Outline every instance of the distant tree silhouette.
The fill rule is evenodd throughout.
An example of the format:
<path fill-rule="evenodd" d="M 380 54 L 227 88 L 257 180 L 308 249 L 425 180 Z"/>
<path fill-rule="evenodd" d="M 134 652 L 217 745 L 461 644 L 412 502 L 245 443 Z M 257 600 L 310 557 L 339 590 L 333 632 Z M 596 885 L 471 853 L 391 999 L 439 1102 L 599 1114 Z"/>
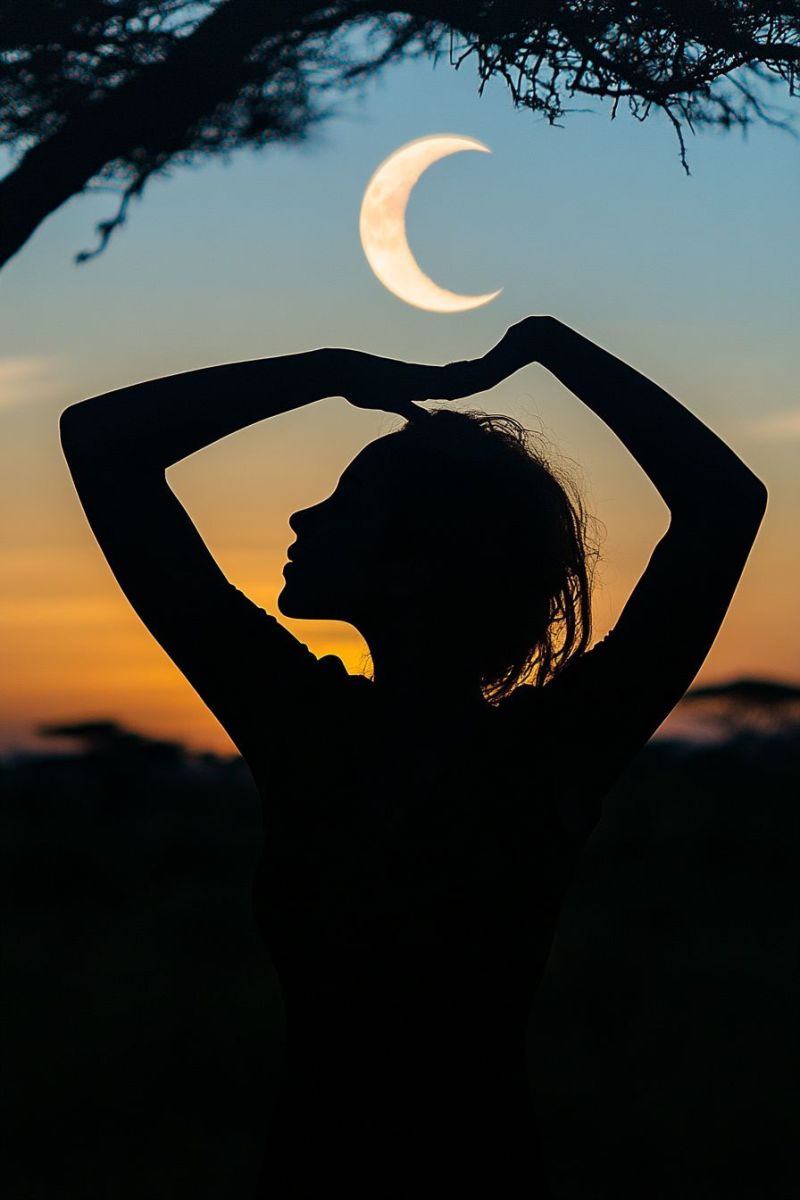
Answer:
<path fill-rule="evenodd" d="M 80 721 L 57 724 L 46 724 L 38 727 L 37 732 L 40 736 L 71 740 L 79 745 L 83 753 L 119 758 L 146 757 L 150 759 L 171 762 L 184 759 L 185 749 L 179 742 L 154 739 L 127 729 L 111 718 L 91 721 Z"/>
<path fill-rule="evenodd" d="M 683 699 L 683 703 L 708 710 L 729 738 L 741 733 L 756 732 L 787 735 L 800 733 L 800 686 L 769 679 L 742 678 L 726 683 L 692 688 Z"/>
<path fill-rule="evenodd" d="M 702 686 L 691 689 L 684 699 L 690 701 L 711 698 L 724 699 L 747 705 L 760 705 L 766 707 L 776 707 L 800 701 L 800 686 L 767 679 L 755 679 L 743 678 L 724 684 Z"/>
<path fill-rule="evenodd" d="M 79 262 L 100 252 L 152 175 L 201 158 L 303 138 L 335 105 L 335 97 L 403 56 L 447 54 L 454 68 L 470 57 L 477 64 L 481 91 L 490 77 L 505 79 L 514 103 L 558 122 L 572 97 L 599 97 L 612 101 L 612 115 L 623 102 L 639 120 L 656 108 L 666 113 L 677 131 L 685 168 L 684 128 L 746 126 L 755 119 L 787 124 L 764 99 L 766 85 L 785 83 L 796 96 L 800 53 L 800 0 L 568 0 L 330 0 L 81 0 L 28 0 L 0 11 L 0 143 L 10 149 L 15 165 L 0 183 L 0 265 L 8 261 L 46 217 L 72 196 L 86 190 L 108 189 L 120 197 L 116 213 L 98 226 L 98 245 L 78 255 Z"/>

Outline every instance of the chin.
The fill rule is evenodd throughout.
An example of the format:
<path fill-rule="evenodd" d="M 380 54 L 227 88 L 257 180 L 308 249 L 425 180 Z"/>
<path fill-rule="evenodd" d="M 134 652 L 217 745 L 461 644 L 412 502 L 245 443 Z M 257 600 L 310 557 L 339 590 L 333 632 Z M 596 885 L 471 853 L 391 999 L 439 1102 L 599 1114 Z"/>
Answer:
<path fill-rule="evenodd" d="M 276 602 L 278 611 L 283 615 L 289 617 L 297 617 L 303 615 L 297 611 L 292 594 L 292 589 L 285 585 L 279 594 Z"/>
<path fill-rule="evenodd" d="M 279 612 L 286 617 L 298 619 L 321 619 L 318 610 L 319 606 L 313 603 L 311 598 L 306 596 L 300 591 L 287 582 L 277 597 L 277 607 Z"/>

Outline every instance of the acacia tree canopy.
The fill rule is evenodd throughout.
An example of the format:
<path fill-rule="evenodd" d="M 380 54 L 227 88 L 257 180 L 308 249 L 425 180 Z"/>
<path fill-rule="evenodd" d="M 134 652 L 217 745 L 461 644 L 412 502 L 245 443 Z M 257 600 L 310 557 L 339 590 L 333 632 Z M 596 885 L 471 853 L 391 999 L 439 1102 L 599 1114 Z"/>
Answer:
<path fill-rule="evenodd" d="M 78 262 L 100 252 L 152 175 L 202 157 L 300 139 L 336 107 L 337 98 L 403 56 L 445 56 L 456 69 L 469 60 L 477 67 L 480 92 L 492 77 L 506 80 L 513 103 L 556 123 L 582 98 L 609 100 L 612 117 L 623 104 L 640 121 L 658 109 L 672 120 L 686 170 L 685 132 L 701 126 L 742 127 L 760 119 L 789 127 L 789 118 L 766 101 L 771 86 L 796 97 L 800 75 L 800 0 L 453 0 L 178 0 L 28 0 L 0 10 L 0 141 L 11 154 L 13 166 L 0 183 L 0 265 L 13 255 L 49 214 L 78 192 L 103 187 L 117 193 L 117 211 L 98 227 L 98 245 L 78 255 Z"/>

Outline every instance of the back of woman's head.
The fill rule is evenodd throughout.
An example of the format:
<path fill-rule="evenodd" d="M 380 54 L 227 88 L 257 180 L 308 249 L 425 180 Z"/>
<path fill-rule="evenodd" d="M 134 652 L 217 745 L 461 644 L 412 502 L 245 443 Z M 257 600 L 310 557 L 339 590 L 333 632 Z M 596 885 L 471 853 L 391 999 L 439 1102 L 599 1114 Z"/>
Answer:
<path fill-rule="evenodd" d="M 413 472 L 410 504 L 407 492 L 397 512 L 397 536 L 408 538 L 409 555 L 424 564 L 429 606 L 447 625 L 463 654 L 480 672 L 485 698 L 497 702 L 527 678 L 540 685 L 560 672 L 569 660 L 585 650 L 590 636 L 590 553 L 587 543 L 587 521 L 581 500 L 572 485 L 552 468 L 535 436 L 512 417 L 440 408 L 424 410 L 391 437 L 407 456 L 407 468 Z"/>

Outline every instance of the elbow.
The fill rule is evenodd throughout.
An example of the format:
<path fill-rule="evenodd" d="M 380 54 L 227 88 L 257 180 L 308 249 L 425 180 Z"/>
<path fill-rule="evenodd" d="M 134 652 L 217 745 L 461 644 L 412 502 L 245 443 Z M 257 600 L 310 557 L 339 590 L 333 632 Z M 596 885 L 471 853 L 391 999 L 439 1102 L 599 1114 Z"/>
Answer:
<path fill-rule="evenodd" d="M 738 523 L 759 525 L 767 507 L 768 492 L 764 483 L 742 460 L 735 456 L 731 456 L 731 460 L 720 466 L 719 473 L 711 477 L 712 486 L 710 490 L 712 494 L 708 498 L 709 508 L 719 517 L 727 514 L 729 518 Z"/>
<path fill-rule="evenodd" d="M 766 509 L 768 500 L 768 490 L 764 482 L 758 477 L 751 473 L 751 477 L 755 491 L 756 502 L 760 508 L 762 516 Z"/>
<path fill-rule="evenodd" d="M 732 471 L 728 468 L 717 476 L 705 490 L 705 495 L 684 497 L 682 503 L 671 507 L 671 525 L 693 530 L 698 535 L 720 537 L 726 529 L 725 537 L 734 537 L 752 543 L 762 522 L 767 507 L 768 491 L 763 481 L 738 460 L 736 469 Z"/>
<path fill-rule="evenodd" d="M 763 482 L 747 468 L 744 468 L 744 477 L 730 496 L 729 511 L 727 522 L 731 536 L 749 551 L 756 539 L 767 507 L 768 495 L 767 489 Z"/>
<path fill-rule="evenodd" d="M 79 467 L 83 474 L 91 464 L 96 464 L 103 450 L 102 441 L 95 418 L 90 419 L 90 415 L 84 407 L 84 402 L 76 402 L 62 411 L 59 417 L 59 434 L 62 451 L 73 475 Z"/>
<path fill-rule="evenodd" d="M 763 481 L 742 463 L 742 474 L 733 490 L 733 498 L 736 508 L 744 517 L 748 517 L 754 521 L 757 528 L 761 521 L 767 508 L 768 496 L 768 491 Z"/>
<path fill-rule="evenodd" d="M 124 473 L 131 478 L 146 473 L 149 477 L 155 469 L 163 473 L 163 468 L 154 466 L 150 458 L 135 449 L 126 448 L 123 452 L 118 431 L 110 431 L 108 417 L 89 401 L 80 401 L 68 406 L 59 414 L 59 434 L 62 451 L 73 479 L 88 482 L 93 479 L 117 479 Z"/>
<path fill-rule="evenodd" d="M 60 413 L 59 420 L 59 432 L 60 442 L 65 458 L 69 461 L 79 453 L 82 445 L 85 441 L 85 436 L 83 430 L 83 423 L 78 413 L 81 404 L 76 403 L 69 406 Z"/>
<path fill-rule="evenodd" d="M 741 462 L 739 468 L 722 491 L 715 506 L 716 514 L 713 520 L 718 532 L 727 526 L 729 536 L 751 546 L 760 528 L 767 506 L 768 493 L 763 481 Z"/>
<path fill-rule="evenodd" d="M 719 513 L 716 523 L 718 531 L 721 525 L 727 526 L 731 535 L 751 545 L 757 535 L 767 507 L 768 494 L 767 489 L 762 480 L 742 464 L 741 471 L 731 482 L 722 498 L 723 512 Z"/>

